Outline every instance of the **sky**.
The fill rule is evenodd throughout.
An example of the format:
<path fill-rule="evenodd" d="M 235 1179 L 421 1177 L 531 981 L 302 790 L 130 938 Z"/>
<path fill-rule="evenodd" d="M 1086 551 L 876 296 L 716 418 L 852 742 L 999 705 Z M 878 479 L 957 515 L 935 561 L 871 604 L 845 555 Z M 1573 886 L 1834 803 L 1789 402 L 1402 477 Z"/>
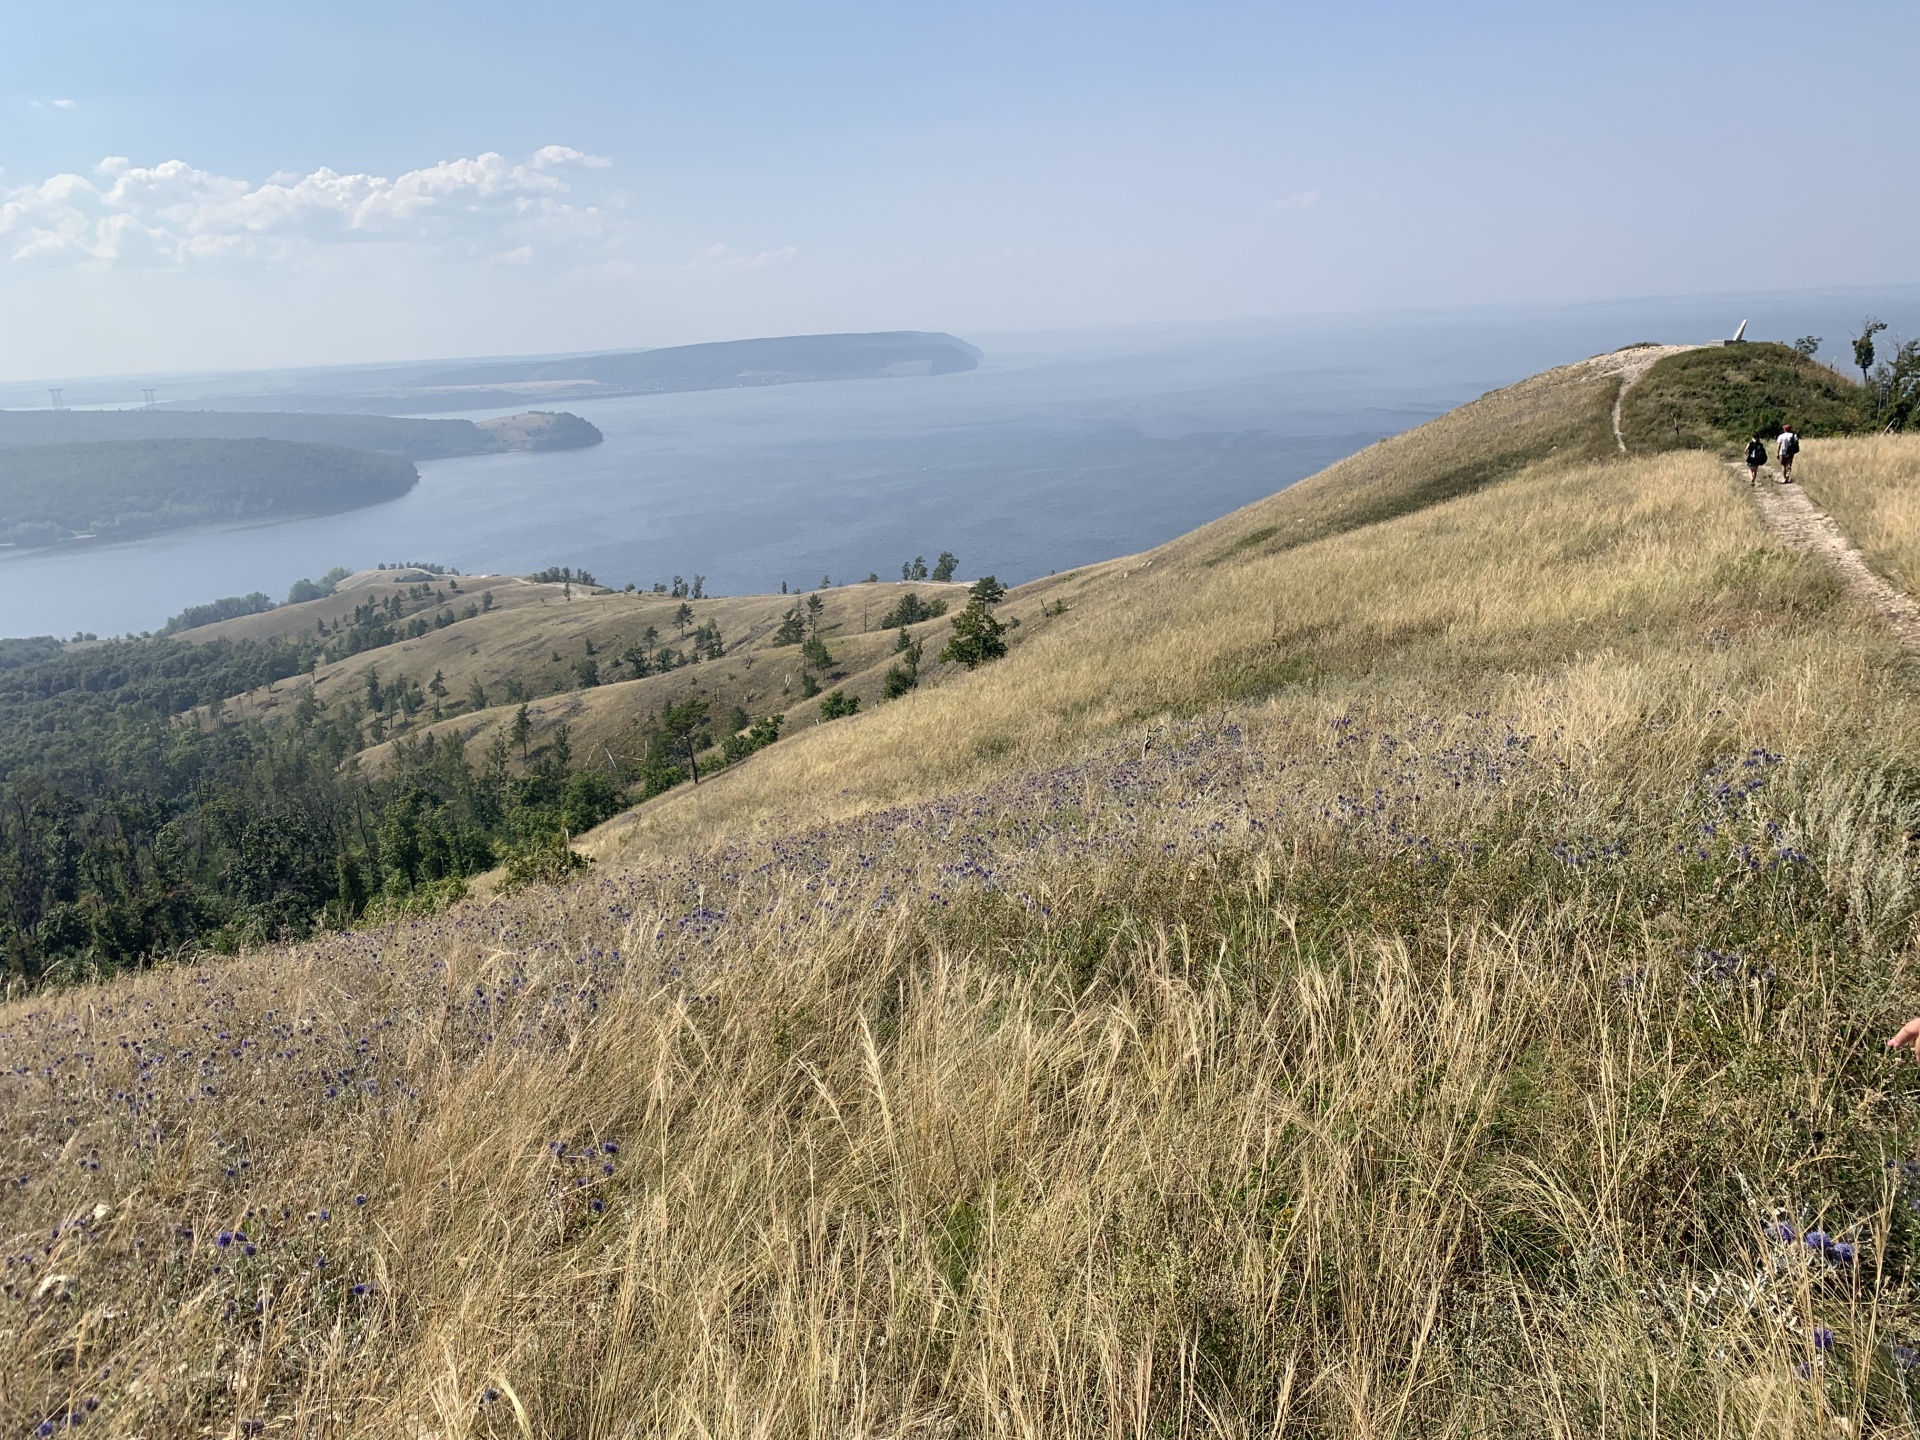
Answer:
<path fill-rule="evenodd" d="M 966 334 L 1354 311 L 1909 283 L 1920 279 L 1920 183 L 1898 125 L 1920 24 L 1913 0 L 1640 4 L 1164 3 L 770 4 L 569 3 L 100 4 L 9 5 L 0 62 L 0 380 L 630 348 L 774 333 L 909 328 Z"/>

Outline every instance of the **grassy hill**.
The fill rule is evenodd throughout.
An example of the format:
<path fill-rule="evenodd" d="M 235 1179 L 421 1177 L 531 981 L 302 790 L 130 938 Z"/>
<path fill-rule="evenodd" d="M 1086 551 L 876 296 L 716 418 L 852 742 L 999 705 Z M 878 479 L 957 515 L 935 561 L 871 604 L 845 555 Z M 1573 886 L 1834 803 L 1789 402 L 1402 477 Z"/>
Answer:
<path fill-rule="evenodd" d="M 1620 425 L 1628 447 L 1637 452 L 1702 448 L 1731 451 L 1743 448 L 1750 434 L 1771 440 L 1791 420 L 1803 437 L 1846 435 L 1863 428 L 1862 389 L 1846 377 L 1783 344 L 1760 342 L 1696 348 L 1662 359 L 1624 396 Z"/>
<path fill-rule="evenodd" d="M 1616 452 L 1608 419 L 1626 363 L 1603 359 L 1502 391 L 1159 550 L 1021 587 L 1011 655 L 778 743 L 698 786 L 676 787 L 588 837 L 601 864 L 584 882 L 21 1001 L 0 1011 L 0 1229 L 6 1235 L 0 1404 L 21 1432 L 71 1413 L 105 1434 L 501 1435 L 1811 1435 L 1903 1433 L 1919 1315 L 1920 1081 L 1880 1043 L 1915 1008 L 1920 719 L 1908 660 L 1823 571 L 1775 546 L 1714 454 Z M 522 604 L 498 619 L 501 646 L 628 631 L 658 600 L 599 595 Z M 721 633 L 755 634 L 762 602 L 723 601 Z M 461 620 L 405 662 L 446 668 Z M 850 653 L 853 587 L 826 597 Z M 721 674 L 727 658 L 651 679 Z"/>

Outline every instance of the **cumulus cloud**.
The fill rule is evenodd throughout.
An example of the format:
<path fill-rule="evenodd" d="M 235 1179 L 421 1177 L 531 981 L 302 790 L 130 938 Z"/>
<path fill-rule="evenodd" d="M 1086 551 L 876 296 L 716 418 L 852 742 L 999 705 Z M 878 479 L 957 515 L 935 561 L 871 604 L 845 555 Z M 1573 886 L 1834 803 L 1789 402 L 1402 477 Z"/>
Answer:
<path fill-rule="evenodd" d="M 556 144 L 515 163 L 494 152 L 442 162 L 391 178 L 322 168 L 306 175 L 278 174 L 259 184 L 214 174 L 175 160 L 144 168 L 119 155 L 102 159 L 91 178 L 66 173 L 0 193 L 0 251 L 16 262 L 178 267 L 208 263 L 284 259 L 302 247 L 368 241 L 427 243 L 454 246 L 509 263 L 527 263 L 541 247 L 578 245 L 607 237 L 611 224 L 599 206 L 574 201 L 566 174 L 609 164 L 604 159 Z"/>

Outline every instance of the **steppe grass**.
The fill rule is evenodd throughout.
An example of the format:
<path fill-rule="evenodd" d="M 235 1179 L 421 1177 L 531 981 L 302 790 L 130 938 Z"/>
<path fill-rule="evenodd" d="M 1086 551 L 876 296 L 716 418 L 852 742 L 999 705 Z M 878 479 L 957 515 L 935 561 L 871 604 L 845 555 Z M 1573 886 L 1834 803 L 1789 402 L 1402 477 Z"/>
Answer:
<path fill-rule="evenodd" d="M 1152 566 L 1111 567 L 1083 583 L 1064 617 L 1032 621 L 1036 631 L 1005 661 L 839 726 L 799 736 L 698 788 L 672 793 L 595 833 L 587 848 L 609 860 L 689 844 L 757 822 L 778 826 L 939 793 L 1127 735 L 1145 738 L 1156 725 L 1229 707 L 1363 705 L 1415 692 L 1438 710 L 1493 708 L 1543 731 L 1567 730 L 1599 743 L 1612 726 L 1656 710 L 1693 722 L 1715 707 L 1778 744 L 1819 746 L 1857 723 L 1805 694 L 1810 669 L 1878 675 L 1897 663 L 1897 648 L 1871 618 L 1848 609 L 1825 568 L 1777 550 L 1717 460 L 1684 452 L 1631 462 L 1546 463 L 1473 496 L 1296 549 L 1214 563 L 1192 536 Z M 1900 709 L 1874 708 L 1876 730 Z"/>
<path fill-rule="evenodd" d="M 1877 570 L 1909 593 L 1920 593 L 1920 436 L 1898 434 L 1809 441 L 1796 463 L 1794 477 L 1815 503 L 1826 509 Z"/>
<path fill-rule="evenodd" d="M 1610 411 L 1620 385 L 1616 376 L 1591 361 L 1542 373 L 1486 395 L 1413 430 L 1384 439 L 1303 482 L 1188 535 L 1167 548 L 1174 557 L 1196 550 L 1218 561 L 1248 552 L 1273 553 L 1408 514 L 1503 481 L 1536 461 L 1596 459 L 1614 453 Z"/>
<path fill-rule="evenodd" d="M 599 835 L 597 878 L 359 934 L 23 1000 L 0 1009 L 1 1423 L 122 1435 L 474 1436 L 1818 1436 L 1910 1433 L 1920 1319 L 1913 1269 L 1920 1214 L 1920 1076 L 1881 1041 L 1920 1001 L 1914 951 L 1920 726 L 1901 652 L 1819 569 L 1773 548 L 1725 468 L 1704 454 L 1597 462 L 1550 457 L 1471 494 L 1277 553 L 1221 541 L 1263 515 L 1050 586 L 1067 603 L 999 664 L 782 744 Z"/>
<path fill-rule="evenodd" d="M 1499 719 L 1380 712 L 1198 725 L 984 790 L 397 928 L 16 1005 L 5 1017 L 9 1255 L 0 1390 L 17 1431 L 72 1414 L 103 1434 L 632 1435 L 1814 1435 L 1900 1424 L 1920 1311 L 1913 1291 L 1915 1083 L 1878 1045 L 1914 997 L 1909 786 L 1736 742 L 1696 770 L 1702 734 L 1650 716 L 1584 755 Z"/>

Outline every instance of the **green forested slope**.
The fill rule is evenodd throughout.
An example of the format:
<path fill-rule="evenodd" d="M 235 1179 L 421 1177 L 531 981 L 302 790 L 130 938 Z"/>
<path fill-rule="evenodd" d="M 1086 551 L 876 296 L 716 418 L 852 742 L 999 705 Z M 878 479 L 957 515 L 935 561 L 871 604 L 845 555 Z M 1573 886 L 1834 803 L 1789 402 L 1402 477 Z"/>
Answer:
<path fill-rule="evenodd" d="M 193 524 L 331 512 L 399 497 L 417 484 L 418 472 L 406 458 L 338 447 L 259 439 L 126 440 L 0 449 L 0 542 L 24 546 L 59 543 L 79 534 L 115 540 Z"/>

